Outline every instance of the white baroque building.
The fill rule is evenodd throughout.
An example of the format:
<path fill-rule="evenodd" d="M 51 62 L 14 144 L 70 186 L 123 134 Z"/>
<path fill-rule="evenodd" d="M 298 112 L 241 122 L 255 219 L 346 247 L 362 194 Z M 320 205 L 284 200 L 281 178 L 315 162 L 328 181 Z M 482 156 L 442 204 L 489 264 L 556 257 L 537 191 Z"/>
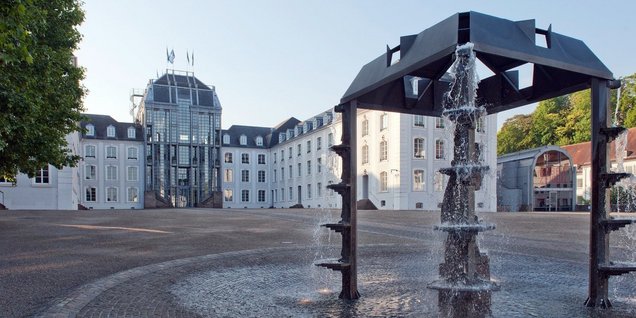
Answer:
<path fill-rule="evenodd" d="M 85 130 L 80 141 L 82 160 L 79 165 L 81 177 L 80 186 L 83 206 L 90 209 L 143 209 L 144 187 L 144 140 L 141 126 L 137 124 L 120 122 L 107 115 L 100 115 L 84 114 L 89 120 L 80 124 Z"/>
<path fill-rule="evenodd" d="M 77 210 L 80 203 L 81 197 L 79 183 L 80 176 L 78 167 L 65 167 L 61 170 L 49 165 L 43 168 L 32 178 L 24 174 L 17 174 L 15 184 L 0 178 L 0 204 L 11 210 Z M 80 139 L 78 131 L 66 136 L 67 146 L 73 156 L 80 154 Z"/>
<path fill-rule="evenodd" d="M 223 206 L 227 208 L 263 208 L 268 207 L 285 208 L 299 206 L 315 208 L 340 208 L 341 196 L 325 187 L 340 182 L 341 160 L 329 147 L 340 142 L 342 127 L 339 115 L 331 109 L 302 122 L 293 117 L 272 128 L 244 126 L 233 126 L 223 132 L 222 190 L 224 195 Z M 449 167 L 452 154 L 452 139 L 450 129 L 446 129 L 450 124 L 439 118 L 365 110 L 359 110 L 357 116 L 358 124 L 358 191 L 357 196 L 359 200 L 367 199 L 380 209 L 426 210 L 431 211 L 439 210 L 447 178 L 438 172 L 442 167 Z M 484 177 L 481 190 L 476 193 L 477 211 L 496 211 L 496 116 L 488 116 L 478 126 L 475 141 L 479 143 L 484 162 L 492 166 L 492 172 Z"/>

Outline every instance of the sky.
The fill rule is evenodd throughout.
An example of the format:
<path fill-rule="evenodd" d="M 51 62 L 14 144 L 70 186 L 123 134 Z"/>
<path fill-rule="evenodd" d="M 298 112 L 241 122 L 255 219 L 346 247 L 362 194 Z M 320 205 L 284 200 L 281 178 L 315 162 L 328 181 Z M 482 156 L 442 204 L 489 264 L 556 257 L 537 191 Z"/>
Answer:
<path fill-rule="evenodd" d="M 193 72 L 196 77 L 208 85 L 215 87 L 223 108 L 222 125 L 225 130 L 234 124 L 267 127 L 272 127 L 290 117 L 305 120 L 322 112 L 337 104 L 362 66 L 384 53 L 387 45 L 395 48 L 401 36 L 416 34 L 458 12 L 475 11 L 515 21 L 535 19 L 537 28 L 547 29 L 552 24 L 552 31 L 582 40 L 613 73 L 615 78 L 636 73 L 636 43 L 633 39 L 636 32 L 636 1 L 554 1 L 456 1 L 302 0 L 203 0 L 199 1 L 189 0 L 84 0 L 85 21 L 79 28 L 83 38 L 76 53 L 80 65 L 86 69 L 86 77 L 82 84 L 89 90 L 84 103 L 86 113 L 110 115 L 120 121 L 132 122 L 130 111 L 132 89 L 144 89 L 150 80 L 164 73 L 167 68 Z M 498 114 L 498 127 L 511 115 L 532 112 L 536 105 L 529 105 Z M 166 48 L 175 52 L 174 64 L 167 64 Z M 188 64 L 186 54 L 194 51 L 194 67 Z"/>

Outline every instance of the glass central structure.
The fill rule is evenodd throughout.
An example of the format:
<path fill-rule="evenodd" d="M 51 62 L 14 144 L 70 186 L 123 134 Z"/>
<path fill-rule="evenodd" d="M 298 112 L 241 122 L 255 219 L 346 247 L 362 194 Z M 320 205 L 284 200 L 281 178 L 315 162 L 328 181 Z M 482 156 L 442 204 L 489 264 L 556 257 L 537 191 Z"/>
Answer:
<path fill-rule="evenodd" d="M 137 120 L 143 124 L 145 134 L 146 168 L 146 192 L 154 192 L 155 199 L 164 204 L 175 207 L 216 206 L 215 202 L 220 202 L 220 166 L 219 155 L 220 151 L 221 113 L 222 109 L 214 88 L 206 85 L 195 77 L 192 72 L 169 70 L 156 80 L 151 80 L 147 86 L 137 114 Z"/>

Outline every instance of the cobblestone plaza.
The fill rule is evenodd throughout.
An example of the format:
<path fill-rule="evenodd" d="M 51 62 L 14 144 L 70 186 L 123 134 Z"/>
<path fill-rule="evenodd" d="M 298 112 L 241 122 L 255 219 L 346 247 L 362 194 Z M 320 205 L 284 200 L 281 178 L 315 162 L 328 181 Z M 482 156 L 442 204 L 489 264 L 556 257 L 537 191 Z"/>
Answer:
<path fill-rule="evenodd" d="M 314 269 L 312 262 L 323 254 L 334 255 L 340 240 L 317 225 L 338 216 L 338 211 L 320 210 L 264 209 L 180 209 L 172 210 L 64 212 L 48 211 L 3 211 L 0 217 L 0 316 L 112 317 L 173 316 L 186 317 L 215 316 L 435 316 L 436 293 L 426 289 L 426 283 L 435 277 L 441 257 L 442 236 L 432 229 L 439 221 L 439 214 L 410 211 L 359 211 L 360 301 L 348 305 L 337 299 L 339 274 L 322 269 Z M 557 317 L 585 316 L 632 317 L 636 309 L 636 294 L 633 273 L 614 278 L 610 295 L 615 307 L 606 311 L 590 312 L 582 305 L 586 298 L 589 218 L 588 213 L 487 213 L 479 215 L 486 221 L 497 224 L 497 230 L 484 234 L 480 244 L 491 256 L 492 277 L 501 285 L 501 291 L 493 294 L 493 317 L 525 317 L 531 315 Z M 613 238 L 612 252 L 633 261 L 634 228 L 628 227 Z"/>

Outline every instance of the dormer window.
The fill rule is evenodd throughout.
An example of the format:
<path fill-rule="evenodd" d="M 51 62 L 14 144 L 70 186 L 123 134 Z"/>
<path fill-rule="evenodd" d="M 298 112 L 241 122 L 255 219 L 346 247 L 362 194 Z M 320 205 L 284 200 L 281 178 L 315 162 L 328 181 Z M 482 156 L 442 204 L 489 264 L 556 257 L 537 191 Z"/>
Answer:
<path fill-rule="evenodd" d="M 86 124 L 86 136 L 95 136 L 95 128 L 92 124 L 88 124 L 87 126 Z"/>
<path fill-rule="evenodd" d="M 223 137 L 223 144 L 230 144 L 230 136 L 228 134 L 224 134 Z"/>
<path fill-rule="evenodd" d="M 256 141 L 256 145 L 259 146 L 263 146 L 263 137 L 261 136 L 257 136 Z"/>
<path fill-rule="evenodd" d="M 114 138 L 115 136 L 115 127 L 113 125 L 109 125 L 107 128 L 107 137 L 109 137 Z"/>
<path fill-rule="evenodd" d="M 279 135 L 279 143 L 281 143 L 285 141 L 285 134 L 281 133 Z"/>
<path fill-rule="evenodd" d="M 133 127 L 129 127 L 127 131 L 127 134 L 128 138 L 132 139 L 136 138 L 136 129 Z"/>
<path fill-rule="evenodd" d="M 239 143 L 240 141 L 240 145 L 247 145 L 247 139 L 246 135 L 241 135 L 240 138 Z"/>

